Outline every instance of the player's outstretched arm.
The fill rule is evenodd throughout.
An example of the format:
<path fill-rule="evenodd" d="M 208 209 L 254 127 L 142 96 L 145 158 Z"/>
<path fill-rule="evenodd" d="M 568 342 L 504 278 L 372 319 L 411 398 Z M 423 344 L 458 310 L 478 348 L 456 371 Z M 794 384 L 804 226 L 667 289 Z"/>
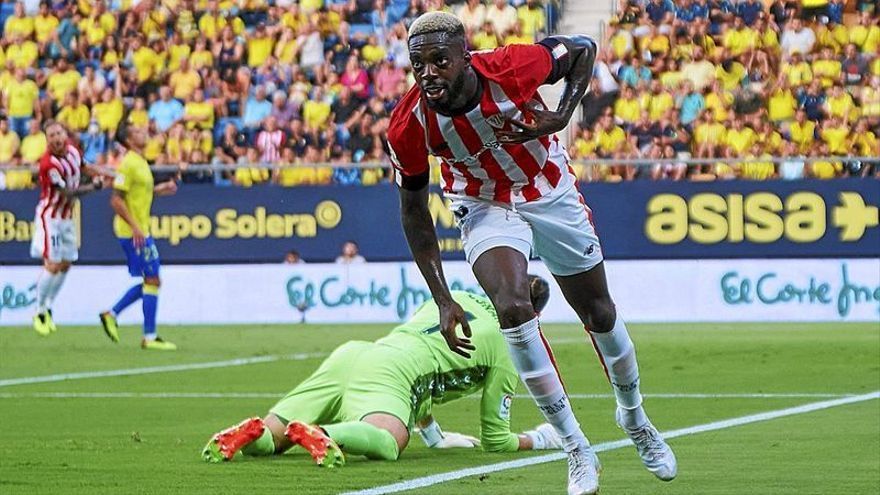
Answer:
<path fill-rule="evenodd" d="M 565 128 L 582 99 L 592 78 L 593 67 L 598 49 L 596 42 L 588 36 L 580 35 L 555 35 L 541 40 L 539 44 L 547 48 L 554 60 L 554 68 L 547 81 L 549 83 L 554 83 L 560 79 L 565 79 L 565 88 L 556 111 L 536 109 L 532 112 L 531 121 L 525 122 L 513 119 L 508 119 L 514 130 L 500 130 L 495 133 L 501 143 L 520 143 L 558 132 Z"/>
<path fill-rule="evenodd" d="M 64 189 L 64 195 L 69 198 L 77 198 L 96 191 L 103 189 L 103 180 L 99 177 L 94 177 L 90 183 L 81 185 L 74 189 Z"/>
<path fill-rule="evenodd" d="M 441 332 L 452 351 L 465 357 L 471 357 L 467 351 L 475 349 L 470 341 L 471 331 L 464 311 L 452 298 L 444 277 L 437 236 L 428 206 L 428 187 L 427 180 L 423 187 L 416 189 L 399 187 L 402 225 L 409 247 L 420 270 L 439 309 Z M 458 325 L 462 326 L 465 337 L 460 338 L 455 332 Z"/>
<path fill-rule="evenodd" d="M 154 186 L 154 193 L 158 196 L 167 196 L 172 195 L 176 193 L 178 189 L 176 182 L 173 180 L 169 180 Z"/>

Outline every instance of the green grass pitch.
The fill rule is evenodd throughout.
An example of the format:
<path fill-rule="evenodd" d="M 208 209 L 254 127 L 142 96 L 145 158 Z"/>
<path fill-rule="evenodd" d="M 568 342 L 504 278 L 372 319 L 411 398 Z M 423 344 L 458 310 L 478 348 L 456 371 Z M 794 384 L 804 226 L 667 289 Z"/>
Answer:
<path fill-rule="evenodd" d="M 123 342 L 114 346 L 98 328 L 61 328 L 58 333 L 43 339 L 27 328 L 0 328 L 0 494 L 96 494 L 263 493 L 330 494 L 379 486 L 432 474 L 522 458 L 535 453 L 500 455 L 463 450 L 430 451 L 416 437 L 398 462 L 371 462 L 352 458 L 342 470 L 321 470 L 301 451 L 270 459 L 247 459 L 213 466 L 200 461 L 200 450 L 211 434 L 250 415 L 263 415 L 275 400 L 314 370 L 322 356 L 347 339 L 374 339 L 386 333 L 388 326 L 287 326 L 162 327 L 162 335 L 181 346 L 177 353 L 147 353 L 138 348 L 138 328 L 123 327 Z M 862 394 L 880 390 L 880 324 L 848 324 L 630 325 L 640 359 L 645 406 L 658 428 L 669 430 L 826 400 L 806 394 Z M 656 480 L 642 468 L 632 447 L 603 452 L 602 494 L 876 494 L 880 483 L 880 400 L 873 400 L 670 440 L 679 460 L 679 478 L 668 484 Z M 444 483 L 410 492 L 426 494 L 564 494 L 566 463 L 554 462 Z M 571 395 L 609 394 L 610 390 L 592 349 L 576 325 L 548 325 L 546 329 Z M 2 383 L 12 378 L 221 361 L 266 355 L 266 362 L 212 368 L 22 384 Z M 623 438 L 613 421 L 614 399 L 586 397 L 572 400 L 584 429 L 594 444 Z M 478 400 L 465 399 L 434 411 L 445 430 L 478 434 Z M 529 399 L 517 398 L 512 409 L 513 426 L 520 431 L 541 422 L 538 412 Z M 650 394 L 758 394 L 803 394 L 795 397 L 662 398 Z"/>

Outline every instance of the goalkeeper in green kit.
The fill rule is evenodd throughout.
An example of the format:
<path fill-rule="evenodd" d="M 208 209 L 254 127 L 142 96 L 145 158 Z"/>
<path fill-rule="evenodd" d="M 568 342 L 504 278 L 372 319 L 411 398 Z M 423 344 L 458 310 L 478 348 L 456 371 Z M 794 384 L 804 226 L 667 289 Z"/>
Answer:
<path fill-rule="evenodd" d="M 482 447 L 485 451 L 502 452 L 537 449 L 560 449 L 563 442 L 547 423 L 518 435 L 510 432 L 510 406 L 519 378 L 507 350 L 493 305 L 486 297 L 464 292 L 453 292 L 454 299 L 467 313 L 476 350 L 469 360 L 452 352 L 441 334 L 437 306 L 430 300 L 420 307 L 409 321 L 393 329 L 390 334 L 374 342 L 351 341 L 337 348 L 314 373 L 273 406 L 264 419 L 252 418 L 214 435 L 203 450 L 203 458 L 211 463 L 231 460 L 239 451 L 245 456 L 265 456 L 283 453 L 296 444 L 307 450 L 319 466 L 334 467 L 344 465 L 346 455 L 362 455 L 370 459 L 396 460 L 409 442 L 410 433 L 416 430 L 428 446 L 433 448 Z M 443 432 L 431 415 L 432 407 L 481 391 L 480 439 L 456 433 Z M 539 313 L 549 299 L 549 285 L 538 276 L 530 276 L 532 304 Z"/>

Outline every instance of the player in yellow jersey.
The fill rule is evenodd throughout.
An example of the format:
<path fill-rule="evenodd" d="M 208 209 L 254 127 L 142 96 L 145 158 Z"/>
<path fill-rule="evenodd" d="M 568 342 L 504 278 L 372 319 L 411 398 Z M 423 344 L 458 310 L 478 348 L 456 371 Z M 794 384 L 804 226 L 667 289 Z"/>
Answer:
<path fill-rule="evenodd" d="M 142 348 L 152 350 L 176 350 L 176 345 L 158 337 L 156 329 L 156 316 L 160 281 L 159 276 L 160 260 L 158 250 L 150 233 L 150 210 L 154 195 L 162 196 L 174 194 L 178 188 L 173 180 L 155 185 L 149 165 L 142 154 L 147 138 L 146 129 L 137 127 L 121 127 L 117 134 L 117 140 L 125 144 L 128 150 L 123 157 L 114 179 L 111 206 L 116 214 L 113 227 L 127 258 L 129 273 L 135 277 L 143 277 L 143 282 L 131 287 L 111 309 L 100 314 L 100 319 L 105 332 L 114 343 L 120 341 L 116 318 L 123 310 L 138 300 L 142 300 L 144 318 Z"/>

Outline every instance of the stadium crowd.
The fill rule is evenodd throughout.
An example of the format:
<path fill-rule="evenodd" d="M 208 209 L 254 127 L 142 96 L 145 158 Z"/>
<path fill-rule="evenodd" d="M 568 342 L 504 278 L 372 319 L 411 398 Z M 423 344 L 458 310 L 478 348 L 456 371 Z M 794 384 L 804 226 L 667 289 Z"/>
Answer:
<path fill-rule="evenodd" d="M 752 0 L 621 0 L 618 14 L 611 20 L 596 68 L 591 92 L 584 101 L 584 116 L 570 150 L 574 158 L 641 159 L 659 160 L 658 164 L 646 169 L 623 165 L 595 167 L 588 175 L 605 180 L 630 180 L 636 177 L 707 180 L 739 177 L 758 181 L 778 176 L 785 179 L 880 175 L 879 165 L 843 157 L 879 157 L 878 132 L 880 124 L 880 2 L 835 0 L 768 1 Z M 735 165 L 713 162 L 717 157 L 749 160 Z M 706 164 L 689 166 L 680 160 L 693 157 L 706 160 Z M 841 157 L 805 164 L 805 157 Z M 769 157 L 780 157 L 783 161 L 775 165 Z"/>
<path fill-rule="evenodd" d="M 0 51 L 0 91 L 3 95 L 0 122 L 0 163 L 6 189 L 33 187 L 33 178 L 26 168 L 37 161 L 47 146 L 41 124 L 51 118 L 63 122 L 76 137 L 88 163 L 115 166 L 121 157 L 113 136 L 121 124 L 149 127 L 149 138 L 145 153 L 151 164 L 179 166 L 185 180 L 245 185 L 271 181 L 284 185 L 337 183 L 372 184 L 384 179 L 386 171 L 331 167 L 335 163 L 384 161 L 383 141 L 390 111 L 412 82 L 406 44 L 407 26 L 424 11 L 442 9 L 458 11 L 467 24 L 474 48 L 487 49 L 506 43 L 532 43 L 546 25 L 544 6 L 537 0 L 447 1 L 439 0 L 131 0 L 125 1 L 46 0 L 2 4 L 6 14 Z M 265 168 L 237 168 L 221 173 L 186 173 L 191 163 L 220 165 L 265 164 L 284 167 L 272 172 Z M 324 167 L 301 166 L 310 164 L 328 164 Z"/>
<path fill-rule="evenodd" d="M 412 83 L 405 34 L 411 20 L 427 10 L 455 11 L 465 23 L 473 49 L 489 49 L 509 43 L 531 43 L 547 31 L 547 0 L 28 0 L 0 5 L 3 32 L 0 51 L 0 188 L 19 189 L 35 186 L 30 168 L 47 148 L 42 124 L 51 119 L 65 123 L 90 163 L 115 167 L 122 156 L 114 135 L 120 124 L 149 128 L 145 157 L 153 164 L 178 166 L 185 181 L 247 186 L 271 181 L 286 186 L 306 184 L 374 184 L 387 179 L 387 169 L 338 167 L 333 164 L 384 161 L 383 143 L 391 108 Z M 593 88 L 584 102 L 584 118 L 569 148 L 573 158 L 656 159 L 663 162 L 651 168 L 629 166 L 578 166 L 582 180 L 618 180 L 639 177 L 692 179 L 869 175 L 879 167 L 850 160 L 831 160 L 805 166 L 800 156 L 880 156 L 876 135 L 880 119 L 880 29 L 876 2 L 832 0 L 763 3 L 757 0 L 622 0 L 596 67 Z M 757 161 L 736 165 L 687 166 L 677 161 L 686 158 L 754 157 Z M 222 171 L 187 171 L 191 165 L 208 163 Z M 792 159 L 779 165 L 765 161 L 770 154 Z M 276 169 L 240 166 L 252 164 L 273 165 Z"/>

